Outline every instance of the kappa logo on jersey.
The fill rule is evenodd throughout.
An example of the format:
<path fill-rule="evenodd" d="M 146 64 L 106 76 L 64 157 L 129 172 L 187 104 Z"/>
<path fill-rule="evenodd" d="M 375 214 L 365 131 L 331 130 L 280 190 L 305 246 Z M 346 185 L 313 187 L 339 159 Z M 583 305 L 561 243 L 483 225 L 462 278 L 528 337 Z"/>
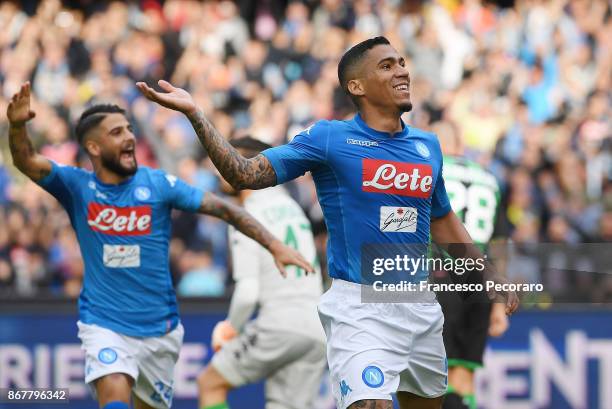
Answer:
<path fill-rule="evenodd" d="M 392 161 L 369 159 L 363 159 L 362 164 L 362 190 L 367 192 L 393 194 L 404 196 L 423 198 L 429 198 L 432 189 L 433 179 L 433 174 L 431 165 L 427 164 L 416 164 Z"/>
<path fill-rule="evenodd" d="M 347 384 L 345 380 L 342 380 L 339 385 L 342 399 L 344 399 L 351 391 L 352 393 L 352 388 Z"/>
<path fill-rule="evenodd" d="M 367 147 L 376 147 L 378 146 L 378 142 L 374 141 L 361 140 L 357 139 L 347 138 L 346 140 L 347 144 L 362 146 Z"/>
<path fill-rule="evenodd" d="M 177 181 L 177 177 L 173 175 L 169 175 L 169 174 L 165 176 L 168 182 L 171 186 L 172 187 L 174 187 Z"/>
<path fill-rule="evenodd" d="M 118 207 L 91 202 L 88 207 L 88 224 L 93 230 L 110 235 L 124 235 L 128 236 L 143 235 L 147 235 L 151 233 L 151 224 L 152 219 L 150 206 Z"/>
<path fill-rule="evenodd" d="M 105 200 L 108 199 L 106 195 L 102 193 L 97 190 L 96 183 L 93 181 L 89 181 L 88 183 L 88 187 L 93 190 L 94 190 L 95 194 L 95 197 L 100 198 Z"/>

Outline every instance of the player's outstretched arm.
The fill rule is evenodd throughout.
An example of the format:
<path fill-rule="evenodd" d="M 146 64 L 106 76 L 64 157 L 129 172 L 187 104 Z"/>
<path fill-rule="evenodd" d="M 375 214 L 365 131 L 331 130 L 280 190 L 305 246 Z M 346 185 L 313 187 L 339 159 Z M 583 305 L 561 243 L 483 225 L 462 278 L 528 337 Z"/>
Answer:
<path fill-rule="evenodd" d="M 430 231 L 434 241 L 448 252 L 453 257 L 461 257 L 474 260 L 479 259 L 484 260 L 485 258 L 480 249 L 476 246 L 462 223 L 452 210 L 443 216 L 438 218 L 432 218 Z M 518 308 L 519 302 L 517 294 L 513 291 L 508 291 L 504 296 L 506 300 L 506 314 L 510 315 Z M 486 263 L 485 277 L 499 283 L 504 283 L 506 280 L 496 271 L 494 266 L 490 263 Z M 470 273 L 476 273 L 476 270 Z"/>
<path fill-rule="evenodd" d="M 211 193 L 206 193 L 199 209 L 201 213 L 208 214 L 219 218 L 234 226 L 239 231 L 256 241 L 269 251 L 272 255 L 278 268 L 283 276 L 286 276 L 285 266 L 290 265 L 294 265 L 299 267 L 310 273 L 314 272 L 313 268 L 304 258 L 301 254 L 292 248 L 285 245 L 277 239 L 261 224 L 242 208 L 222 199 Z"/>
<path fill-rule="evenodd" d="M 146 98 L 163 106 L 183 113 L 188 117 L 200 141 L 208 153 L 212 161 L 226 181 L 238 190 L 247 189 L 260 189 L 276 185 L 276 173 L 267 158 L 262 154 L 250 159 L 244 157 L 220 134 L 197 106 L 188 92 L 180 88 L 174 87 L 168 82 L 161 80 L 157 83 L 165 92 L 158 92 L 153 89 L 143 82 L 138 82 L 136 85 Z"/>
<path fill-rule="evenodd" d="M 41 180 L 51 172 L 52 166 L 49 160 L 35 151 L 26 129 L 26 122 L 35 117 L 35 112 L 30 109 L 30 83 L 26 82 L 14 96 L 10 100 L 7 110 L 7 117 L 9 121 L 9 145 L 14 165 L 23 173 L 31 179 L 35 181 Z"/>

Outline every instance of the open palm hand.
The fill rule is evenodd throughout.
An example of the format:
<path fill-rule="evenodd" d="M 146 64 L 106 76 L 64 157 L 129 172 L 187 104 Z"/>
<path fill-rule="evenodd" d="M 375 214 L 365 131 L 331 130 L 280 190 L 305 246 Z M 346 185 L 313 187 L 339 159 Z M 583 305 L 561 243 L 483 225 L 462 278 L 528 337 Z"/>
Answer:
<path fill-rule="evenodd" d="M 187 115 L 196 111 L 197 107 L 191 95 L 183 89 L 174 86 L 168 82 L 161 79 L 158 84 L 165 92 L 158 92 L 143 82 L 136 83 L 137 88 L 139 89 L 146 98 L 163 106 L 183 113 Z"/>
<path fill-rule="evenodd" d="M 34 118 L 35 114 L 30 107 L 30 83 L 26 82 L 21 87 L 19 91 L 10 100 L 7 110 L 7 116 L 10 122 L 15 125 L 21 125 L 33 118 Z"/>

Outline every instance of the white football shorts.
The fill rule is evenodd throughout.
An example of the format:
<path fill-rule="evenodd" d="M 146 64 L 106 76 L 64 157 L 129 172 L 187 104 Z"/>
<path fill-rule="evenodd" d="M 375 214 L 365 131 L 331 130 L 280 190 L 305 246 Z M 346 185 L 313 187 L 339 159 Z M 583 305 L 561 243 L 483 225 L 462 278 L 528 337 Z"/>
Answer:
<path fill-rule="evenodd" d="M 237 337 L 225 344 L 212 358 L 212 365 L 232 386 L 237 387 L 265 379 L 266 409 L 310 409 L 317 394 L 325 366 L 325 344 L 320 340 L 285 331 L 276 331 L 259 328 L 256 320 L 247 324 L 243 332 Z"/>
<path fill-rule="evenodd" d="M 345 409 L 356 401 L 367 399 L 392 400 L 391 394 L 401 390 L 423 397 L 434 398 L 445 394 L 447 387 L 447 363 L 442 334 L 444 319 L 440 306 L 437 302 L 421 303 L 361 303 L 361 285 L 335 278 L 331 287 L 321 298 L 318 309 L 327 338 L 327 356 L 333 391 L 339 409 Z"/>
<path fill-rule="evenodd" d="M 85 382 L 89 384 L 95 397 L 95 388 L 92 382 L 104 376 L 115 373 L 124 373 L 131 377 L 134 381 L 132 392 L 143 401 L 154 408 L 165 409 L 170 407 L 172 402 L 174 369 L 183 340 L 184 329 L 180 322 L 174 330 L 160 337 L 137 338 L 123 335 L 97 325 L 85 324 L 79 321 L 77 325 L 79 330 L 78 335 L 82 343 L 82 349 L 86 352 L 85 367 Z"/>

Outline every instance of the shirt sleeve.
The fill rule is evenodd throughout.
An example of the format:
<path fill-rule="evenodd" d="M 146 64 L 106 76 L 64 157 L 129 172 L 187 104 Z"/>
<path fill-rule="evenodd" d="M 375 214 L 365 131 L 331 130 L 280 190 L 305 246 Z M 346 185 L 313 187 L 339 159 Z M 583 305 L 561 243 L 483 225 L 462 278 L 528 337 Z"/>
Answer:
<path fill-rule="evenodd" d="M 300 133 L 288 144 L 266 150 L 262 153 L 271 163 L 275 171 L 278 185 L 303 175 L 307 172 L 312 170 L 327 160 L 327 154 L 329 135 L 329 131 L 331 126 L 329 121 L 319 121 Z"/>
<path fill-rule="evenodd" d="M 233 277 L 236 282 L 229 309 L 228 315 L 228 319 L 234 328 L 238 331 L 240 331 L 253 314 L 255 310 L 259 296 L 259 261 L 261 257 L 262 248 L 253 240 L 231 227 L 229 236 L 232 254 Z"/>
<path fill-rule="evenodd" d="M 438 218 L 443 216 L 450 212 L 451 210 L 450 202 L 446 191 L 441 167 L 441 170 L 439 176 L 436 182 L 432 196 L 432 203 L 431 216 Z"/>
<path fill-rule="evenodd" d="M 173 175 L 162 172 L 163 178 L 162 185 L 166 193 L 166 197 L 171 207 L 185 211 L 191 212 L 195 212 L 200 208 L 204 194 L 203 190 L 194 187 L 186 183 L 182 180 Z"/>
<path fill-rule="evenodd" d="M 36 183 L 53 196 L 67 209 L 72 208 L 73 195 L 70 188 L 81 178 L 83 171 L 77 168 L 70 166 L 62 166 L 50 160 L 51 166 L 51 172 L 45 177 L 36 182 Z"/>

